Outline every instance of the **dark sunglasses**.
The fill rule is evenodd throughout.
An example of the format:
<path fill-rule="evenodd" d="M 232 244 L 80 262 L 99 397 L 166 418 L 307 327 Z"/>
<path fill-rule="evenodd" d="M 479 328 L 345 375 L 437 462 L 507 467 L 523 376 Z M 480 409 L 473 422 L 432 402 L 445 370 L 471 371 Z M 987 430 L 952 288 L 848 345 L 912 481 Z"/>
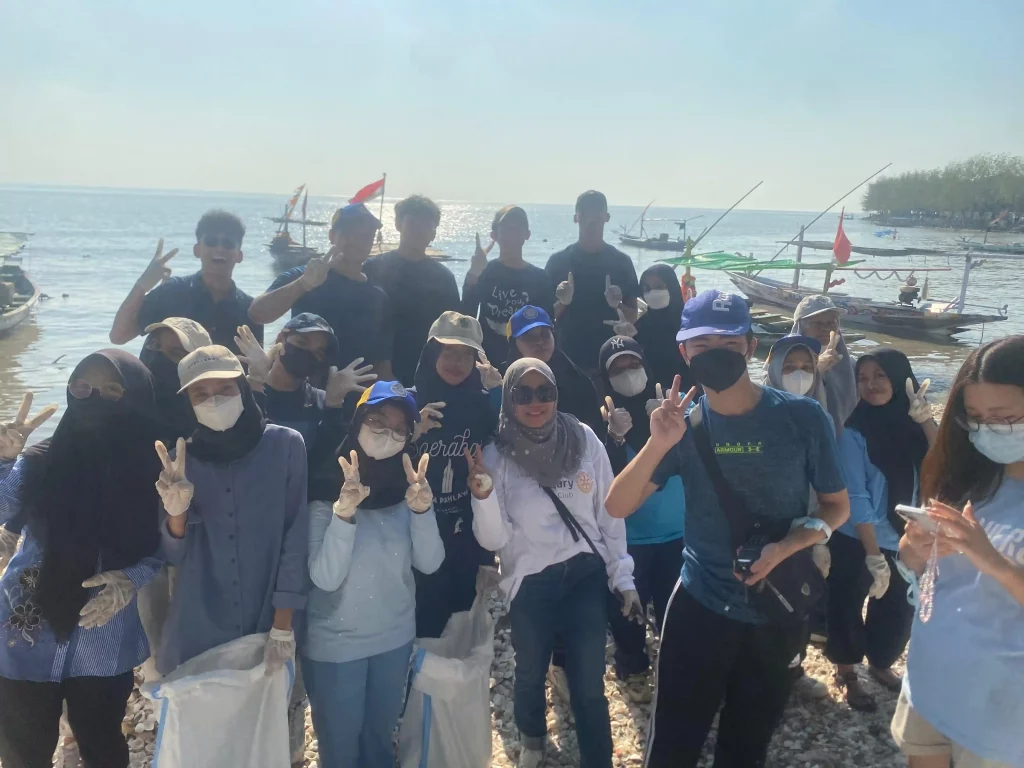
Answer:
<path fill-rule="evenodd" d="M 535 388 L 523 385 L 516 386 L 511 391 L 513 402 L 516 405 L 530 405 L 535 399 L 541 403 L 549 403 L 557 401 L 557 389 L 555 385 L 549 384 L 542 384 Z"/>
<path fill-rule="evenodd" d="M 219 248 L 225 250 L 236 250 L 241 246 L 236 240 L 225 235 L 221 236 L 209 234 L 203 236 L 202 241 L 205 246 L 211 248 Z"/>

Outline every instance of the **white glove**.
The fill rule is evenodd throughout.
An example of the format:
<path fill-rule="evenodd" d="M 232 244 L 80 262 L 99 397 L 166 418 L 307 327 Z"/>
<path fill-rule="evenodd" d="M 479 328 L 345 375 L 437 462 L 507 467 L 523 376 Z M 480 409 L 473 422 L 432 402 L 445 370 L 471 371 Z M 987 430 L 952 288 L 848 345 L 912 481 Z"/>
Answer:
<path fill-rule="evenodd" d="M 4 527 L 0 526 L 0 573 L 4 570 L 12 557 L 16 552 L 20 540 L 20 536 L 10 531 Z"/>
<path fill-rule="evenodd" d="M 158 440 L 155 444 L 156 451 L 163 467 L 156 483 L 156 489 L 169 516 L 176 517 L 185 513 L 189 507 L 194 493 L 194 485 L 188 481 L 185 474 L 186 452 L 186 446 L 184 438 L 178 438 L 176 445 L 176 458 L 171 460 L 163 443 Z"/>
<path fill-rule="evenodd" d="M 618 316 L 618 320 L 605 320 L 603 323 L 612 327 L 615 335 L 631 337 L 635 337 L 637 332 L 635 326 L 626 319 L 621 307 L 617 307 L 616 310 Z"/>
<path fill-rule="evenodd" d="M 883 554 L 877 555 L 867 555 L 865 559 L 866 565 L 873 579 L 873 584 L 868 593 L 870 597 L 877 599 L 882 598 L 888 590 L 891 574 L 889 566 Z"/>
<path fill-rule="evenodd" d="M 265 351 L 248 326 L 243 325 L 237 328 L 238 335 L 233 338 L 240 352 L 239 360 L 248 365 L 248 378 L 261 384 L 266 382 L 274 362 L 281 351 L 283 344 L 274 344 L 269 351 Z"/>
<path fill-rule="evenodd" d="M 842 360 L 844 356 L 835 349 L 840 338 L 833 330 L 830 334 L 830 340 L 827 346 L 819 354 L 817 366 L 819 373 L 823 374 L 830 370 Z"/>
<path fill-rule="evenodd" d="M 356 451 L 351 450 L 349 462 L 342 456 L 337 457 L 345 478 L 338 499 L 333 506 L 333 513 L 343 520 L 349 521 L 355 513 L 358 506 L 370 494 L 370 489 L 361 483 L 359 475 L 358 457 Z"/>
<path fill-rule="evenodd" d="M 568 280 L 559 283 L 555 293 L 557 302 L 565 306 L 569 306 L 572 302 L 574 295 L 574 282 L 572 272 L 568 272 Z"/>
<path fill-rule="evenodd" d="M 831 554 L 827 545 L 823 543 L 812 545 L 812 559 L 824 578 L 827 578 L 830 572 L 831 562 Z"/>
<path fill-rule="evenodd" d="M 326 260 L 316 257 L 311 258 L 307 263 L 304 271 L 299 280 L 300 283 L 305 290 L 309 291 L 323 284 L 326 280 L 330 271 L 330 261 L 335 256 L 333 247 Z"/>
<path fill-rule="evenodd" d="M 34 395 L 30 392 L 26 392 L 18 411 L 13 421 L 0 424 L 0 459 L 7 460 L 16 459 L 23 449 L 30 434 L 38 427 L 52 416 L 58 409 L 58 405 L 49 405 L 38 414 L 30 419 L 29 415 Z"/>
<path fill-rule="evenodd" d="M 426 453 L 422 454 L 419 461 L 418 468 L 414 471 L 409 455 L 406 452 L 403 456 L 403 464 L 409 486 L 405 498 L 410 509 L 415 513 L 424 513 L 431 508 L 433 501 L 433 493 L 426 479 L 429 457 Z"/>
<path fill-rule="evenodd" d="M 481 360 L 476 363 L 476 368 L 480 373 L 483 385 L 485 389 L 490 390 L 503 385 L 503 378 L 496 368 L 491 365 L 485 355 L 481 354 Z"/>
<path fill-rule="evenodd" d="M 638 312 L 637 317 L 637 322 L 648 312 L 649 308 L 646 302 L 642 298 L 637 298 L 637 308 Z"/>
<path fill-rule="evenodd" d="M 373 371 L 373 365 L 361 366 L 365 358 L 359 357 L 354 360 L 347 366 L 340 370 L 335 366 L 330 366 L 325 398 L 325 407 L 333 408 L 341 407 L 346 396 L 352 392 L 364 392 L 366 386 L 377 380 L 377 375 Z"/>
<path fill-rule="evenodd" d="M 294 632 L 290 630 L 284 630 L 272 628 L 269 633 L 265 648 L 265 656 L 266 676 L 270 676 L 275 672 L 283 667 L 286 662 L 294 658 L 296 646 Z"/>
<path fill-rule="evenodd" d="M 910 403 L 908 412 L 911 419 L 917 423 L 922 424 L 932 420 L 933 416 L 931 405 L 926 398 L 926 393 L 930 384 L 930 379 L 925 379 L 921 384 L 917 392 L 914 392 L 912 381 L 908 378 L 906 382 L 906 390 Z"/>
<path fill-rule="evenodd" d="M 648 417 L 655 409 L 659 407 L 664 399 L 664 394 L 662 385 L 658 382 L 655 387 L 656 393 L 654 398 L 648 400 L 645 406 Z"/>
<path fill-rule="evenodd" d="M 612 284 L 610 275 L 606 275 L 606 281 L 604 295 L 607 305 L 613 309 L 617 309 L 621 304 L 623 299 L 621 287 Z"/>
<path fill-rule="evenodd" d="M 608 424 L 608 432 L 616 439 L 621 441 L 633 426 L 632 418 L 628 411 L 624 408 L 615 408 L 611 396 L 605 396 L 605 403 L 600 409 L 603 420 Z"/>
<path fill-rule="evenodd" d="M 493 487 L 493 482 L 488 469 L 482 461 L 482 447 L 477 443 L 472 452 L 468 446 L 463 450 L 468 466 L 468 483 L 470 491 L 475 498 L 482 500 L 489 496 Z"/>
<path fill-rule="evenodd" d="M 420 410 L 420 421 L 415 424 L 413 436 L 414 441 L 430 430 L 440 427 L 443 416 L 443 409 L 447 404 L 443 401 L 429 403 Z"/>
<path fill-rule="evenodd" d="M 89 599 L 80 612 L 79 626 L 88 629 L 104 626 L 122 609 L 129 604 L 137 591 L 134 585 L 123 571 L 115 570 L 98 574 L 84 581 L 81 585 L 86 588 L 103 587 L 98 593 Z"/>
<path fill-rule="evenodd" d="M 628 618 L 633 618 L 638 624 L 644 624 L 644 608 L 639 597 L 638 592 L 634 589 L 629 589 L 620 592 L 622 600 L 622 616 Z"/>

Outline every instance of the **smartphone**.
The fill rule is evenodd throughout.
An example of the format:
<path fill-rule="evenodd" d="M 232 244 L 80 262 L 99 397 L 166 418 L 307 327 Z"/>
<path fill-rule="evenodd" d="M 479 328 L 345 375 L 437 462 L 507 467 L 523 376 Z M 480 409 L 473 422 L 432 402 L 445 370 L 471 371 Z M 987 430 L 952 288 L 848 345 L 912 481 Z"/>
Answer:
<path fill-rule="evenodd" d="M 928 516 L 927 511 L 923 508 L 910 506 L 901 504 L 897 504 L 895 508 L 896 513 L 909 522 L 911 521 L 916 523 L 924 530 L 928 532 L 936 533 L 940 530 L 937 522 Z"/>

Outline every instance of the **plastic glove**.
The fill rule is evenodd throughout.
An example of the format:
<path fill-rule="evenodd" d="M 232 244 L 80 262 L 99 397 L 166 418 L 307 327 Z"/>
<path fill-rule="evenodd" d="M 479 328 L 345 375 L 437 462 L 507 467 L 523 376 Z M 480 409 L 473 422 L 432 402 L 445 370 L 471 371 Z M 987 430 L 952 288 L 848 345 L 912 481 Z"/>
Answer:
<path fill-rule="evenodd" d="M 15 460 L 24 448 L 28 438 L 33 431 L 52 416 L 58 409 L 58 405 L 50 405 L 41 410 L 35 417 L 29 418 L 29 413 L 33 400 L 32 392 L 26 392 L 18 411 L 13 421 L 0 424 L 0 459 L 7 460 Z"/>
<path fill-rule="evenodd" d="M 623 299 L 621 287 L 612 284 L 610 275 L 606 275 L 606 279 L 604 295 L 607 305 L 613 309 L 617 309 L 621 304 Z"/>
<path fill-rule="evenodd" d="M 472 452 L 468 446 L 463 450 L 468 466 L 468 485 L 472 495 L 479 500 L 489 497 L 493 486 L 493 482 L 488 469 L 482 460 L 482 445 L 476 444 Z"/>
<path fill-rule="evenodd" d="M 239 359 L 248 365 L 248 379 L 260 383 L 265 383 L 275 360 L 284 345 L 278 344 L 273 345 L 269 351 L 265 351 L 248 326 L 243 325 L 237 328 L 238 335 L 233 338 L 240 352 Z"/>
<path fill-rule="evenodd" d="M 189 507 L 194 493 L 194 485 L 188 481 L 185 474 L 186 454 L 186 444 L 184 438 L 178 438 L 176 445 L 176 458 L 171 460 L 163 443 L 158 440 L 155 444 L 156 451 L 163 467 L 156 483 L 156 489 L 169 516 L 176 517 L 185 513 Z"/>
<path fill-rule="evenodd" d="M 819 354 L 817 366 L 819 373 L 823 374 L 830 370 L 842 360 L 844 356 L 836 350 L 839 339 L 838 333 L 832 331 L 830 334 L 830 340 L 827 346 Z"/>
<path fill-rule="evenodd" d="M 646 302 L 642 298 L 637 298 L 637 322 L 648 312 L 649 308 Z"/>
<path fill-rule="evenodd" d="M 441 421 L 443 417 L 443 408 L 447 405 L 443 401 L 427 403 L 420 411 L 420 421 L 415 424 L 414 428 L 413 441 L 419 439 L 424 433 L 441 426 Z"/>
<path fill-rule="evenodd" d="M 647 401 L 645 406 L 648 417 L 657 408 L 659 407 L 664 399 L 664 394 L 662 385 L 657 382 L 655 389 L 655 397 Z"/>
<path fill-rule="evenodd" d="M 572 272 L 568 272 L 568 280 L 560 282 L 556 288 L 556 301 L 564 306 L 569 306 L 572 302 L 574 295 L 574 282 Z"/>
<path fill-rule="evenodd" d="M 608 424 L 608 432 L 616 439 L 621 441 L 624 436 L 629 432 L 633 425 L 632 417 L 625 408 L 615 408 L 612 400 L 610 396 L 605 396 L 605 403 L 600 409 L 603 420 Z"/>
<path fill-rule="evenodd" d="M 362 393 L 372 382 L 376 381 L 377 375 L 373 371 L 373 365 L 361 366 L 365 358 L 359 357 L 354 360 L 347 366 L 339 370 L 336 366 L 330 366 L 325 397 L 325 407 L 334 408 L 341 407 L 347 395 L 352 392 Z"/>
<path fill-rule="evenodd" d="M 635 336 L 637 332 L 635 326 L 627 320 L 621 308 L 615 308 L 619 319 L 615 320 L 605 320 L 603 323 L 612 327 L 615 335 L 626 336 L 631 338 Z"/>
<path fill-rule="evenodd" d="M 296 645 L 294 631 L 272 628 L 269 633 L 265 648 L 265 664 L 266 668 L 265 675 L 270 676 L 283 667 L 286 662 L 294 658 Z"/>
<path fill-rule="evenodd" d="M 811 554 L 813 561 L 821 573 L 824 578 L 827 578 L 830 572 L 831 562 L 831 553 L 827 545 L 823 543 L 813 545 Z"/>
<path fill-rule="evenodd" d="M 20 537 L 19 535 L 10 531 L 4 527 L 0 526 L 0 573 L 4 570 L 12 557 L 16 553 Z"/>
<path fill-rule="evenodd" d="M 419 514 L 424 513 L 431 508 L 433 501 L 433 493 L 426 479 L 426 474 L 430 457 L 425 453 L 421 455 L 417 469 L 414 470 L 409 456 L 406 452 L 403 456 L 403 463 L 409 487 L 406 493 L 405 499 L 410 509 L 415 513 Z"/>
<path fill-rule="evenodd" d="M 135 586 L 123 571 L 115 570 L 98 574 L 84 581 L 81 585 L 86 588 L 102 587 L 99 592 L 89 599 L 80 612 L 79 626 L 88 629 L 104 626 L 122 609 L 129 604 L 136 592 Z"/>
<path fill-rule="evenodd" d="M 342 455 L 337 459 L 342 469 L 345 479 L 340 492 L 338 500 L 333 505 L 333 513 L 343 520 L 349 521 L 355 513 L 358 506 L 370 494 L 370 489 L 361 483 L 359 474 L 358 457 L 356 451 L 352 449 L 348 462 Z"/>
<path fill-rule="evenodd" d="M 480 373 L 483 385 L 485 389 L 490 390 L 503 385 L 503 378 L 496 368 L 491 365 L 485 355 L 481 354 L 481 360 L 476 363 L 476 368 Z"/>
<path fill-rule="evenodd" d="M 888 590 L 891 574 L 890 568 L 883 554 L 877 555 L 867 555 L 865 559 L 866 565 L 873 579 L 873 584 L 868 593 L 870 597 L 877 599 L 882 598 Z"/>
<path fill-rule="evenodd" d="M 622 600 L 622 616 L 628 618 L 632 618 L 640 624 L 644 624 L 644 608 L 642 604 L 637 591 L 633 589 L 629 589 L 620 592 Z"/>
<path fill-rule="evenodd" d="M 933 416 L 931 405 L 926 398 L 926 394 L 930 383 L 930 379 L 925 379 L 921 384 L 919 389 L 915 392 L 913 386 L 913 382 L 908 378 L 905 385 L 910 404 L 908 412 L 911 419 L 917 423 L 922 424 L 932 420 Z"/>
<path fill-rule="evenodd" d="M 313 290 L 323 284 L 326 280 L 330 271 L 330 261 L 335 256 L 333 247 L 326 260 L 316 257 L 311 258 L 307 263 L 303 273 L 299 279 L 301 286 L 307 291 Z"/>

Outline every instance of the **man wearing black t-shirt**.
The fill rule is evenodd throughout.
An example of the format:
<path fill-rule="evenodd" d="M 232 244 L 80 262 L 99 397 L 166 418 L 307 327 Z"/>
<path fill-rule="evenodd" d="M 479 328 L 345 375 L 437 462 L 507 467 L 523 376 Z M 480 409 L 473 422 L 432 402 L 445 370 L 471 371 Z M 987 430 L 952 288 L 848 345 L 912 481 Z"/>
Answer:
<path fill-rule="evenodd" d="M 492 224 L 491 238 L 499 246 L 499 259 L 487 262 L 487 251 L 481 247 L 478 236 L 476 251 L 463 285 L 462 312 L 473 317 L 478 313 L 483 333 L 483 345 L 486 355 L 493 364 L 500 366 L 506 361 L 509 345 L 506 329 L 509 320 L 518 310 L 527 305 L 539 307 L 550 313 L 554 304 L 554 288 L 546 271 L 523 260 L 523 246 L 530 236 L 529 224 L 526 212 L 518 206 L 506 206 L 497 212 Z"/>
<path fill-rule="evenodd" d="M 426 250 L 435 237 L 441 214 L 437 205 L 426 197 L 415 195 L 398 202 L 395 207 L 396 226 L 400 236 L 398 249 L 369 259 L 364 266 L 366 276 L 387 294 L 391 301 L 395 332 L 394 353 L 392 358 L 393 376 L 406 386 L 411 386 L 422 349 L 426 343 L 430 328 L 443 312 L 450 310 L 458 311 L 461 305 L 458 287 L 453 274 L 442 264 L 426 255 Z"/>
<path fill-rule="evenodd" d="M 582 193 L 577 200 L 574 219 L 579 229 L 579 238 L 576 243 L 550 257 L 546 266 L 547 273 L 556 289 L 555 319 L 557 345 L 583 370 L 592 376 L 597 371 L 599 352 L 603 343 L 614 335 L 634 335 L 637 316 L 637 301 L 640 291 L 634 266 L 629 256 L 603 241 L 604 227 L 610 218 L 605 194 L 592 190 Z"/>
<path fill-rule="evenodd" d="M 381 223 L 363 204 L 351 204 L 338 209 L 333 217 L 330 233 L 332 247 L 326 259 L 313 258 L 307 265 L 283 272 L 263 294 L 254 300 L 248 313 L 254 322 L 271 323 L 290 309 L 293 317 L 305 313 L 316 315 L 327 321 L 337 338 L 337 346 L 327 364 L 343 368 L 360 356 L 368 364 L 372 364 L 379 378 L 385 381 L 392 376 L 391 364 L 394 341 L 390 302 L 385 292 L 370 282 L 362 271 Z"/>

